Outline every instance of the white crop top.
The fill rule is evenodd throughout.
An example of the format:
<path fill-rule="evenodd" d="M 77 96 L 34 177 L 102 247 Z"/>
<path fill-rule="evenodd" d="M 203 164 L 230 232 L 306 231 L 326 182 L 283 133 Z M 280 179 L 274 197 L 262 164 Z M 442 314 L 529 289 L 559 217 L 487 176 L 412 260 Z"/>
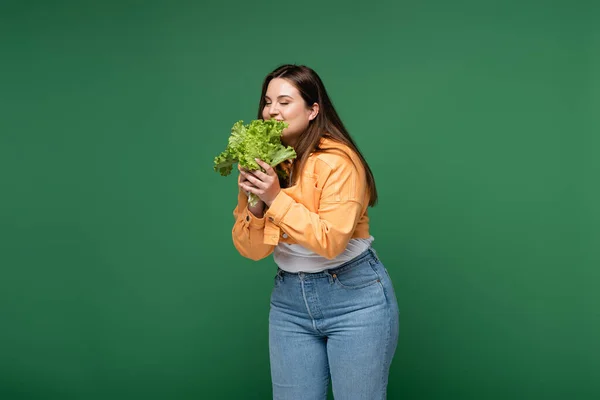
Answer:
<path fill-rule="evenodd" d="M 374 240 L 373 236 L 365 239 L 359 238 L 355 238 L 350 240 L 345 250 L 339 255 L 333 259 L 328 259 L 313 252 L 298 244 L 289 244 L 281 242 L 275 247 L 273 254 L 274 260 L 278 267 L 285 271 L 293 273 L 302 272 L 311 273 L 320 272 L 324 270 L 334 268 L 356 257 L 369 248 Z"/>

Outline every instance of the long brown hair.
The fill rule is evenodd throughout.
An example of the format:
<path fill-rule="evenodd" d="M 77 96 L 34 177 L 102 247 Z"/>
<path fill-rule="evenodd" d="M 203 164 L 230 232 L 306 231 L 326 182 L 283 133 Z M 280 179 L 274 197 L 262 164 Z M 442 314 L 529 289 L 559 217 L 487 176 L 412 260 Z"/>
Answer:
<path fill-rule="evenodd" d="M 367 162 L 342 122 L 333 105 L 322 81 L 316 72 L 310 68 L 303 65 L 286 64 L 277 68 L 266 76 L 263 83 L 258 112 L 258 119 L 262 119 L 263 111 L 266 103 L 265 96 L 270 81 L 275 78 L 282 78 L 287 80 L 297 88 L 308 108 L 316 102 L 319 106 L 319 111 L 315 119 L 309 122 L 308 128 L 299 138 L 294 147 L 298 158 L 292 167 L 293 175 L 297 180 L 300 171 L 311 153 L 326 150 L 319 147 L 319 143 L 322 137 L 326 137 L 344 144 L 354 151 L 358 155 L 365 170 L 369 194 L 369 204 L 372 208 L 377 202 L 377 191 L 374 177 Z"/>

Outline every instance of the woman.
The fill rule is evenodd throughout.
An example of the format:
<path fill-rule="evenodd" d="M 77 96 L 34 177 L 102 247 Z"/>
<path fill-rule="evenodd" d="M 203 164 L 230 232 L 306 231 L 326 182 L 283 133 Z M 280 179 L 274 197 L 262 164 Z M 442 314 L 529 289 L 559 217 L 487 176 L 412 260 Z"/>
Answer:
<path fill-rule="evenodd" d="M 288 124 L 282 134 L 282 143 L 294 147 L 298 157 L 289 169 L 289 180 L 281 179 L 269 164 L 256 160 L 265 172 L 240 169 L 238 204 L 234 211 L 235 223 L 232 232 L 234 245 L 243 257 L 259 260 L 272 254 L 278 268 L 271 297 L 269 320 L 269 344 L 273 399 L 326 399 L 330 376 L 335 399 L 344 400 L 364 399 L 368 400 L 385 399 L 390 366 L 398 341 L 398 307 L 392 283 L 385 268 L 372 248 L 367 207 L 375 205 L 378 196 L 371 170 L 341 121 L 318 75 L 306 66 L 284 65 L 271 72 L 264 80 L 257 118 L 281 120 Z M 261 200 L 252 208 L 247 201 L 247 193 L 255 193 Z"/>

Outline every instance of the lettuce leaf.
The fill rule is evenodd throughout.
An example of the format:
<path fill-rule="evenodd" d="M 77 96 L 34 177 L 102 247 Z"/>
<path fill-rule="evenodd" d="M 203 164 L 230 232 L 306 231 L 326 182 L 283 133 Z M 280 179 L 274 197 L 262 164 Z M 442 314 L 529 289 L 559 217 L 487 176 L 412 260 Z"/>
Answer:
<path fill-rule="evenodd" d="M 214 170 L 224 176 L 231 174 L 235 163 L 251 171 L 261 169 L 254 159 L 257 158 L 274 167 L 287 160 L 296 158 L 296 154 L 293 148 L 289 146 L 284 146 L 281 142 L 281 136 L 283 129 L 289 125 L 284 122 L 271 119 L 269 120 L 254 120 L 245 126 L 241 120 L 233 124 L 226 149 L 214 158 Z M 249 193 L 249 203 L 252 207 L 259 201 L 258 196 Z"/>

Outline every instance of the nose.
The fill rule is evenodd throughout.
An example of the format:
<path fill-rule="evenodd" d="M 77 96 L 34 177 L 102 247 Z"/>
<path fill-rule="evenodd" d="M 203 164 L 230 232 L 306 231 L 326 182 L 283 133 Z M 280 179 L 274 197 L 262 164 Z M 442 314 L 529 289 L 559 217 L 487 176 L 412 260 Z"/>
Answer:
<path fill-rule="evenodd" d="M 269 106 L 268 111 L 271 116 L 275 116 L 275 115 L 279 114 L 278 108 L 276 107 L 275 102 Z"/>

